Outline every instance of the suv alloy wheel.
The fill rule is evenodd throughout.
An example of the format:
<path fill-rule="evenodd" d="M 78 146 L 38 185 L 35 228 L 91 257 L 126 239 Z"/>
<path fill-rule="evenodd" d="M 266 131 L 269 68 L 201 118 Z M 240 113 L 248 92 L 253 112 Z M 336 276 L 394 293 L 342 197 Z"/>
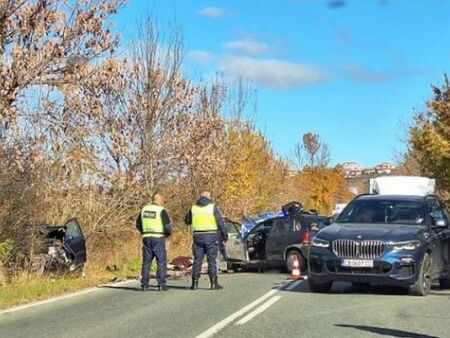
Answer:
<path fill-rule="evenodd" d="M 419 276 L 415 284 L 409 287 L 409 291 L 411 295 L 420 296 L 426 296 L 430 291 L 432 283 L 431 274 L 431 258 L 429 254 L 425 253 L 421 263 L 420 269 Z"/>

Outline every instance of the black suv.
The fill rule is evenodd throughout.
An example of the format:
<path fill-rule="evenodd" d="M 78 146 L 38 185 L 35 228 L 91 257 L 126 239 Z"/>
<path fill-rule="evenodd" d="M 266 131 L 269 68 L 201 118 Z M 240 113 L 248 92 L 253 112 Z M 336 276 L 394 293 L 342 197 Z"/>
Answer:
<path fill-rule="evenodd" d="M 421 196 L 383 195 L 360 195 L 350 202 L 337 219 L 335 223 L 318 232 L 312 240 L 309 256 L 309 285 L 312 292 L 329 292 L 334 281 L 345 281 L 360 285 L 381 284 L 407 287 L 412 295 L 425 295 L 429 293 L 433 280 L 439 280 L 441 288 L 450 288 L 450 234 L 448 213 L 442 202 L 435 195 Z"/>
<path fill-rule="evenodd" d="M 255 266 L 261 268 L 272 266 L 285 268 L 291 273 L 294 257 L 297 256 L 302 270 L 306 269 L 306 258 L 308 254 L 308 249 L 312 235 L 327 223 L 328 217 L 320 215 L 314 212 L 301 210 L 297 210 L 291 208 L 289 213 L 285 209 L 285 214 L 278 215 L 259 222 L 254 222 L 253 226 L 250 231 L 241 231 L 242 228 L 240 224 L 229 220 L 225 221 L 228 231 L 229 239 L 226 245 L 227 253 L 227 261 L 230 269 L 236 270 L 239 267 L 246 267 Z"/>

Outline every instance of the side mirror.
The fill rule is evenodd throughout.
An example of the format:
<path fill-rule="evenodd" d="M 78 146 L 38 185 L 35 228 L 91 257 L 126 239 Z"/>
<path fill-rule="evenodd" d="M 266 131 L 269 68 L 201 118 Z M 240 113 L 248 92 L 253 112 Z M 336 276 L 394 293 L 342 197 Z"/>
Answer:
<path fill-rule="evenodd" d="M 444 219 L 440 218 L 438 219 L 436 219 L 433 226 L 435 228 L 441 229 L 443 228 L 447 228 L 448 226 L 447 222 Z"/>
<path fill-rule="evenodd" d="M 331 225 L 334 221 L 333 217 L 331 217 L 327 218 L 324 222 L 324 225 L 327 226 Z"/>

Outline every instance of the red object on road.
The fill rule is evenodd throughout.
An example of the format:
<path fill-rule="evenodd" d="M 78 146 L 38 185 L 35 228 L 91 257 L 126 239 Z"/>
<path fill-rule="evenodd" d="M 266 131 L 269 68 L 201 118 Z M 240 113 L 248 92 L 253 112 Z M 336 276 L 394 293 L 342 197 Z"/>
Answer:
<path fill-rule="evenodd" d="M 291 279 L 296 280 L 303 279 L 303 275 L 302 277 L 301 274 L 299 263 L 299 260 L 297 255 L 294 255 L 293 258 L 293 266 L 292 270 Z"/>

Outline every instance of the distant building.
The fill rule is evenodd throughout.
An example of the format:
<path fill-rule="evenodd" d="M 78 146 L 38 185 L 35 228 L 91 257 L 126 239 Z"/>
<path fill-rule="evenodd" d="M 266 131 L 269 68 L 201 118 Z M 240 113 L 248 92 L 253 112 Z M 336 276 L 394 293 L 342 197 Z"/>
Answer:
<path fill-rule="evenodd" d="M 395 169 L 395 166 L 388 162 L 382 162 L 375 167 L 376 174 L 391 174 L 392 170 Z"/>
<path fill-rule="evenodd" d="M 366 178 L 375 177 L 383 175 L 389 175 L 393 173 L 395 166 L 389 162 L 382 162 L 374 167 L 364 167 L 357 162 L 346 162 L 342 164 L 342 170 L 345 178 L 349 179 L 356 178 Z"/>
<path fill-rule="evenodd" d="M 344 162 L 342 166 L 343 171 L 346 178 L 351 178 L 360 177 L 362 174 L 362 165 L 356 162 Z"/>
<path fill-rule="evenodd" d="M 376 174 L 376 169 L 374 168 L 364 168 L 362 171 L 362 175 L 372 175 Z"/>

